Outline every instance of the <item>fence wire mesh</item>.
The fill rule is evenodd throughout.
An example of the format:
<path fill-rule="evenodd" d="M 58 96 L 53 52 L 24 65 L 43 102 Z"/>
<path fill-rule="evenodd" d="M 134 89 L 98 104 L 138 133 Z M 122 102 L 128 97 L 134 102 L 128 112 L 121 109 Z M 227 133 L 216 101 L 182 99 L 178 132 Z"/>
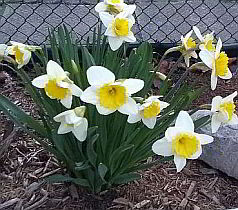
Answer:
<path fill-rule="evenodd" d="M 179 0 L 175 1 L 165 0 L 152 0 L 148 1 L 144 0 L 127 0 L 126 3 L 132 4 L 136 4 L 137 8 L 135 14 L 136 23 L 133 29 L 138 41 L 149 41 L 154 43 L 158 42 L 163 43 L 175 43 L 179 41 L 181 36 L 190 31 L 193 25 L 198 26 L 202 32 L 206 32 L 215 31 L 216 37 L 221 37 L 224 44 L 238 44 L 238 1 L 224 0 Z M 1 43 L 6 43 L 11 40 L 18 41 L 25 43 L 40 45 L 47 42 L 48 29 L 54 29 L 62 24 L 66 24 L 70 30 L 72 30 L 75 37 L 80 41 L 85 41 L 88 36 L 92 36 L 93 30 L 99 23 L 98 15 L 94 10 L 97 0 L 22 0 L 0 0 L 0 37 Z"/>

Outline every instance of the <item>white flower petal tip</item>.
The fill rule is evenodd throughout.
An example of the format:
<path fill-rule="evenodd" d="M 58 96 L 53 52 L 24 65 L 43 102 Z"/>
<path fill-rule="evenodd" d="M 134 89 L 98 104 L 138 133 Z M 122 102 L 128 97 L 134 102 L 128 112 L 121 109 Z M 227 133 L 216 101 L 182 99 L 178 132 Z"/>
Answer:
<path fill-rule="evenodd" d="M 58 129 L 58 134 L 65 134 L 71 132 L 73 133 L 76 138 L 80 141 L 84 141 L 86 139 L 88 126 L 88 122 L 86 118 L 80 117 L 82 116 L 82 112 L 81 111 L 85 112 L 85 107 L 83 106 L 79 107 L 78 107 L 73 110 L 69 110 L 61 113 L 56 116 L 53 118 L 56 122 L 60 122 L 61 123 Z M 80 114 L 79 112 L 80 109 Z"/>
<path fill-rule="evenodd" d="M 189 131 L 193 132 L 194 130 L 194 126 L 193 121 L 192 119 L 186 111 L 180 111 L 180 112 L 177 118 L 175 123 L 175 127 L 182 127 L 188 131 Z"/>
<path fill-rule="evenodd" d="M 155 154 L 163 156 L 172 156 L 173 154 L 172 148 L 172 144 L 168 142 L 166 138 L 164 138 L 157 140 L 152 146 L 152 150 Z"/>
<path fill-rule="evenodd" d="M 87 78 L 90 85 L 93 86 L 102 85 L 107 83 L 111 83 L 115 81 L 115 76 L 111 71 L 104 67 L 100 66 L 91 66 L 87 71 Z"/>

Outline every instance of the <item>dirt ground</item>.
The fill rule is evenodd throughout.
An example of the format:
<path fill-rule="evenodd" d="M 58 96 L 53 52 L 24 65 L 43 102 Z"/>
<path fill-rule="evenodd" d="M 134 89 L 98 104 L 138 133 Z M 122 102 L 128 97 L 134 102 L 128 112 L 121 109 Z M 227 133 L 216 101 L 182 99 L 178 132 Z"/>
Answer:
<path fill-rule="evenodd" d="M 16 127 L 1 113 L 0 116 L 0 149 L 4 146 L 8 148 L 4 154 L 0 155 L 0 209 L 28 210 L 31 209 L 86 209 L 98 210 L 111 209 L 148 209 L 152 210 L 161 209 L 191 209 L 195 210 L 212 209 L 225 209 L 238 207 L 238 181 L 212 168 L 199 160 L 188 161 L 187 165 L 181 173 L 176 173 L 175 166 L 172 161 L 160 164 L 148 170 L 140 172 L 141 176 L 140 180 L 95 195 L 73 185 L 60 183 L 56 184 L 45 184 L 42 178 L 55 173 L 60 173 L 61 170 L 55 158 L 46 152 L 32 139 Z M 0 92 L 11 99 L 15 103 L 34 116 L 35 106 L 25 91 L 23 87 L 12 73 L 7 73 L 0 68 Z M 217 88 L 215 91 L 208 90 L 203 93 L 200 99 L 196 100 L 193 105 L 197 105 L 211 102 L 212 97 L 217 95 L 226 96 L 238 89 L 238 77 L 233 70 L 234 76 L 230 81 L 219 80 Z M 197 85 L 209 85 L 210 81 L 210 72 L 205 73 L 195 72 L 189 76 L 190 80 L 197 79 Z"/>

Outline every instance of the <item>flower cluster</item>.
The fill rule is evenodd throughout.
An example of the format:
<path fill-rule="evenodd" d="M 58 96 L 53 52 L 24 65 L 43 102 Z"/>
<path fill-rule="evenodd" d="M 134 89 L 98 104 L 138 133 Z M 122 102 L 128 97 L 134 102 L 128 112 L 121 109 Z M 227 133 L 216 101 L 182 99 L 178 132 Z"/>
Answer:
<path fill-rule="evenodd" d="M 140 75 L 136 75 L 136 78 L 117 78 L 114 72 L 102 66 L 92 66 L 85 70 L 85 81 L 90 85 L 81 87 L 81 82 L 75 84 L 69 72 L 65 71 L 57 62 L 51 60 L 47 62 L 46 73 L 32 80 L 32 85 L 38 88 L 42 89 L 42 95 L 53 100 L 58 100 L 66 109 L 60 111 L 52 118 L 55 122 L 60 123 L 57 133 L 61 135 L 73 132 L 72 133 L 79 142 L 87 141 L 88 127 L 92 126 L 88 117 L 88 113 L 91 109 L 87 109 L 88 104 L 94 105 L 98 113 L 103 116 L 112 114 L 117 111 L 119 112 L 118 116 L 125 115 L 123 119 L 127 126 L 133 123 L 135 128 L 138 124 L 137 130 L 144 129 L 150 138 L 152 131 L 158 129 L 157 120 L 161 120 L 164 112 L 170 108 L 173 116 L 177 111 L 161 96 L 147 94 L 139 98 L 135 94 L 140 92 L 147 85 L 146 80 L 138 79 Z M 202 154 L 202 145 L 213 142 L 213 137 L 207 135 L 195 133 L 193 120 L 186 111 L 180 111 L 174 124 L 165 131 L 164 137 L 154 142 L 154 137 L 150 140 L 153 152 L 159 155 L 166 156 L 170 156 L 174 155 L 174 161 L 178 172 L 182 170 L 186 164 L 186 159 L 196 159 Z M 207 34 L 203 36 L 195 25 L 192 30 L 184 36 L 181 36 L 181 45 L 169 50 L 169 52 L 176 50 L 181 52 L 188 69 L 190 65 L 190 57 L 197 58 L 199 56 L 202 61 L 211 71 L 211 89 L 215 90 L 217 83 L 217 78 L 226 79 L 230 79 L 232 75 L 228 67 L 228 55 L 223 51 L 221 51 L 222 43 L 220 37 L 215 46 L 214 32 Z M 132 27 L 135 22 L 133 15 L 136 9 L 135 5 L 126 5 L 123 0 L 105 0 L 96 5 L 95 9 L 106 29 L 105 34 L 107 36 L 110 47 L 113 51 L 119 49 L 123 42 L 135 42 L 136 39 L 132 31 Z M 221 124 L 238 124 L 238 118 L 235 112 L 235 106 L 234 99 L 237 95 L 237 90 L 234 93 L 224 98 L 217 96 L 212 99 L 211 112 L 212 113 L 211 122 L 212 133 L 215 133 L 219 128 Z M 14 56 L 18 69 L 25 65 L 30 61 L 32 52 L 41 49 L 40 47 L 22 44 L 17 42 L 11 42 L 12 46 L 0 45 L 0 56 L 10 55 Z M 191 36 L 194 31 L 199 41 L 197 44 Z M 123 129 L 120 138 L 124 138 L 127 134 Z M 77 65 L 72 61 L 72 67 L 76 69 Z M 199 54 L 197 54 L 196 50 L 200 50 Z M 171 114 L 168 111 L 166 117 Z M 113 161 L 108 161 L 109 165 Z M 76 100 L 72 99 L 77 96 Z"/>
<path fill-rule="evenodd" d="M 191 57 L 195 58 L 199 58 L 196 52 L 197 49 L 200 49 L 199 56 L 202 61 L 208 68 L 212 70 L 211 77 L 211 89 L 215 91 L 217 83 L 217 78 L 226 79 L 231 79 L 232 75 L 231 72 L 228 67 L 228 61 L 229 59 L 227 55 L 223 50 L 221 53 L 222 46 L 222 42 L 220 38 L 219 38 L 216 47 L 214 44 L 215 41 L 214 36 L 214 32 L 209 33 L 203 36 L 202 35 L 199 29 L 195 26 L 193 26 L 193 30 L 192 30 L 188 33 L 187 33 L 185 37 L 181 36 L 181 39 L 182 45 L 168 50 L 168 52 L 176 51 L 179 50 L 182 54 L 184 58 L 187 67 L 191 66 L 190 65 L 190 59 Z M 197 45 L 195 41 L 191 36 L 194 31 L 199 41 L 198 46 L 197 48 Z"/>
<path fill-rule="evenodd" d="M 104 2 L 100 2 L 96 5 L 95 9 L 99 14 L 99 16 L 102 22 L 107 29 L 106 30 L 105 35 L 108 36 L 108 41 L 110 46 L 113 51 L 117 50 L 121 46 L 124 41 L 127 42 L 136 42 L 136 38 L 131 30 L 134 23 L 135 25 L 135 20 L 133 16 L 132 15 L 137 7 L 134 5 L 129 5 L 125 4 L 123 0 L 104 0 Z"/>

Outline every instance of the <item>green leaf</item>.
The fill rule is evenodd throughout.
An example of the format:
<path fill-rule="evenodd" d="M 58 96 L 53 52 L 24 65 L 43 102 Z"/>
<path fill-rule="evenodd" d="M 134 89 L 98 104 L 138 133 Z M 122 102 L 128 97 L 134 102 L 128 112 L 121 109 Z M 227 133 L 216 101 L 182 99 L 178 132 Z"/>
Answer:
<path fill-rule="evenodd" d="M 0 110 L 5 111 L 2 109 L 3 107 L 10 112 L 4 114 L 12 114 L 10 115 L 14 118 L 16 118 L 29 127 L 33 129 L 37 132 L 42 136 L 44 137 L 48 137 L 48 135 L 45 128 L 40 123 L 30 116 L 28 115 L 17 106 L 13 103 L 7 98 L 4 96 L 0 94 L 0 106 Z"/>
<path fill-rule="evenodd" d="M 142 177 L 137 173 L 128 173 L 124 174 L 114 177 L 111 181 L 112 184 L 123 184 L 136 180 L 140 179 Z"/>
<path fill-rule="evenodd" d="M 100 136 L 97 134 L 92 137 L 93 138 L 87 139 L 87 155 L 90 162 L 95 168 L 96 166 L 97 154 L 94 149 L 94 144 L 98 138 Z"/>

